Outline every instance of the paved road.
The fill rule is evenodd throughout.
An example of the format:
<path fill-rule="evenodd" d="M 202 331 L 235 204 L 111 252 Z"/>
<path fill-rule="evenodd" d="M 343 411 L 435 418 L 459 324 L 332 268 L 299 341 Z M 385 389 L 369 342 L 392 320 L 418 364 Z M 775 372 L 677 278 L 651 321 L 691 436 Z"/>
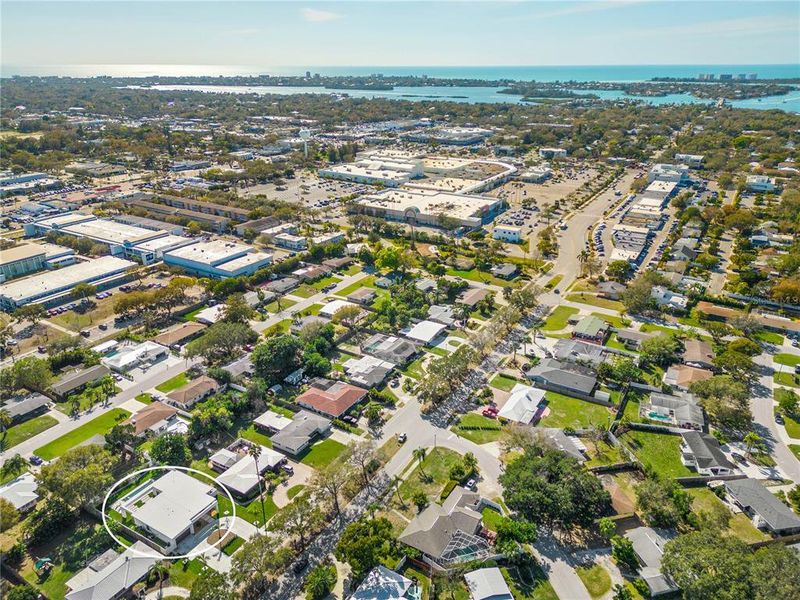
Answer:
<path fill-rule="evenodd" d="M 162 383 L 184 371 L 189 367 L 201 363 L 200 358 L 187 361 L 183 360 L 165 369 L 156 370 L 158 365 L 150 368 L 154 371 L 135 385 L 112 397 L 106 406 L 96 406 L 91 411 L 83 413 L 75 419 L 66 416 L 54 409 L 50 412 L 59 420 L 59 424 L 5 451 L 0 454 L 0 464 L 13 455 L 19 454 L 27 458 L 31 456 L 36 449 L 79 427 L 85 423 L 107 412 L 133 398 L 137 395 Z"/>
<path fill-rule="evenodd" d="M 778 466 L 783 472 L 786 478 L 796 482 L 800 482 L 800 462 L 786 445 L 775 422 L 773 392 L 773 370 L 779 366 L 774 363 L 771 354 L 763 353 L 754 359 L 756 363 L 762 366 L 761 374 L 751 396 L 751 408 L 756 426 L 756 431 L 765 441 L 771 449 Z"/>

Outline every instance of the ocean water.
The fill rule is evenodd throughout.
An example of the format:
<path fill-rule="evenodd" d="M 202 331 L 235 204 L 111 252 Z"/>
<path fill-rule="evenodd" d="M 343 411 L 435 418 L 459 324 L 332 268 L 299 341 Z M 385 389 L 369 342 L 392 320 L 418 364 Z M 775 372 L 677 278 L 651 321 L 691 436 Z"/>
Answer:
<path fill-rule="evenodd" d="M 365 75 L 377 74 L 439 77 L 444 78 L 466 78 L 492 80 L 503 79 L 549 81 L 642 81 L 658 77 L 695 77 L 701 73 L 756 74 L 760 79 L 800 77 L 800 64 L 756 65 L 682 65 L 534 66 L 300 66 L 186 65 L 182 64 L 84 64 L 80 65 L 0 66 L 0 73 L 5 77 L 16 75 L 49 75 L 83 77 L 102 75 L 125 77 L 167 76 L 272 75 L 303 75 L 308 71 L 330 76 Z"/>
<path fill-rule="evenodd" d="M 392 90 L 335 90 L 310 86 L 236 86 L 214 85 L 158 85 L 150 88 L 165 92 L 174 91 L 199 91 L 209 93 L 255 94 L 263 95 L 272 94 L 282 95 L 303 94 L 345 94 L 352 97 L 363 98 L 380 98 L 415 101 L 430 100 L 441 100 L 470 103 L 523 103 L 520 96 L 499 93 L 500 88 L 489 87 L 428 86 L 424 87 L 397 87 Z M 711 101 L 696 98 L 689 94 L 673 94 L 661 97 L 639 96 L 629 96 L 619 90 L 572 90 L 579 94 L 594 94 L 605 100 L 637 100 L 654 105 L 701 103 L 711 104 Z M 778 109 L 790 112 L 800 113 L 800 89 L 796 89 L 788 95 L 767 97 L 760 99 L 739 100 L 730 102 L 733 107 L 767 110 Z"/>

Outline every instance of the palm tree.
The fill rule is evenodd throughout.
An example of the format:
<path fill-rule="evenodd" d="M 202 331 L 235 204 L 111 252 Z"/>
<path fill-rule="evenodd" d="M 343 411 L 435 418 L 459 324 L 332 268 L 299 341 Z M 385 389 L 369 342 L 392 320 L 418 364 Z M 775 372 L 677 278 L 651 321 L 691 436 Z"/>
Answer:
<path fill-rule="evenodd" d="M 748 456 L 750 456 L 753 448 L 761 443 L 762 439 L 758 433 L 750 431 L 744 436 L 743 440 L 746 445 L 746 451 Z"/>
<path fill-rule="evenodd" d="M 163 583 L 169 576 L 169 569 L 164 561 L 156 561 L 148 570 L 148 577 L 153 576 L 158 577 L 159 583 L 159 587 L 158 598 L 162 598 Z"/>
<path fill-rule="evenodd" d="M 403 498 L 399 491 L 399 488 L 402 482 L 402 478 L 397 475 L 393 476 L 392 485 L 394 486 L 395 492 L 397 497 L 400 502 L 402 508 L 405 509 L 406 505 Z"/>
<path fill-rule="evenodd" d="M 526 333 L 522 336 L 521 341 L 523 348 L 523 354 L 527 355 L 527 344 L 531 343 L 531 338 L 530 334 Z"/>
<path fill-rule="evenodd" d="M 8 410 L 3 408 L 4 409 L 0 409 L 0 429 L 3 433 L 3 439 L 7 434 L 7 430 L 12 422 L 12 418 Z"/>
<path fill-rule="evenodd" d="M 478 464 L 478 460 L 472 452 L 467 452 L 463 457 L 462 461 L 465 468 L 468 472 L 473 473 L 477 473 Z"/>
<path fill-rule="evenodd" d="M 462 328 L 466 327 L 469 317 L 471 313 L 471 308 L 464 304 L 457 304 L 454 310 L 454 314 L 458 320 L 462 321 Z"/>
<path fill-rule="evenodd" d="M 254 459 L 254 463 L 259 489 L 259 496 L 261 507 L 263 521 L 265 528 L 267 522 L 263 494 L 263 489 L 258 460 L 261 454 L 261 446 L 255 443 L 250 446 L 249 453 Z"/>
<path fill-rule="evenodd" d="M 0 472 L 4 477 L 9 476 L 15 476 L 26 470 L 27 466 L 27 461 L 19 454 L 15 454 L 5 462 L 0 470 Z"/>
<path fill-rule="evenodd" d="M 425 477 L 427 477 L 422 467 L 422 464 L 427 454 L 427 449 L 423 447 L 418 447 L 413 452 L 413 456 L 419 463 L 419 469 L 421 474 Z"/>

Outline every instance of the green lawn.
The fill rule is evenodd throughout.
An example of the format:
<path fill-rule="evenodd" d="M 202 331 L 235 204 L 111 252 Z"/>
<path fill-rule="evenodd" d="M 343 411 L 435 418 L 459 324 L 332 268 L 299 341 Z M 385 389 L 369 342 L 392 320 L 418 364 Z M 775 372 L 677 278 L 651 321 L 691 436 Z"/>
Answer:
<path fill-rule="evenodd" d="M 197 314 L 199 313 L 207 307 L 202 306 L 189 312 L 184 315 L 183 315 L 182 319 L 185 321 L 194 321 Z"/>
<path fill-rule="evenodd" d="M 328 438 L 314 445 L 308 450 L 304 454 L 300 461 L 301 462 L 313 468 L 321 468 L 326 466 L 332 462 L 345 450 L 346 446 L 332 439 Z"/>
<path fill-rule="evenodd" d="M 452 276 L 483 283 L 492 284 L 501 287 L 505 287 L 511 285 L 509 281 L 497 278 L 490 273 L 480 271 L 475 268 L 467 271 L 450 268 L 448 268 L 445 274 Z"/>
<path fill-rule="evenodd" d="M 321 291 L 325 287 L 329 285 L 341 282 L 342 278 L 337 276 L 333 276 L 324 277 L 310 284 L 312 288 L 316 289 L 317 291 Z"/>
<path fill-rule="evenodd" d="M 232 540 L 223 546 L 222 550 L 225 555 L 230 556 L 240 547 L 245 543 L 241 537 L 235 536 Z"/>
<path fill-rule="evenodd" d="M 621 302 L 600 297 L 587 293 L 581 292 L 579 293 L 572 293 L 566 296 L 566 300 L 570 301 L 613 310 L 621 312 L 626 307 Z"/>
<path fill-rule="evenodd" d="M 544 331 L 557 331 L 563 329 L 567 326 L 569 317 L 579 313 L 578 309 L 572 307 L 562 306 L 557 306 L 549 315 L 541 328 Z"/>
<path fill-rule="evenodd" d="M 292 295 L 303 298 L 309 298 L 319 293 L 319 290 L 307 284 L 302 284 L 290 292 Z"/>
<path fill-rule="evenodd" d="M 419 491 L 425 494 L 430 503 L 437 501 L 444 487 L 450 479 L 449 474 L 451 467 L 461 462 L 461 455 L 451 450 L 439 447 L 428 450 L 427 454 L 421 466 L 415 458 L 408 465 L 413 468 L 399 487 L 399 492 L 405 503 L 405 508 L 400 502 L 395 493 L 391 498 L 390 502 L 392 506 L 410 517 L 418 512 L 412 501 L 414 494 Z"/>
<path fill-rule="evenodd" d="M 491 531 L 496 531 L 498 523 L 500 522 L 503 517 L 501 513 L 494 509 L 490 507 L 485 507 L 482 512 L 483 523 L 486 528 Z"/>
<path fill-rule="evenodd" d="M 376 279 L 375 275 L 370 275 L 355 282 L 336 292 L 335 295 L 345 297 L 363 287 L 375 288 L 374 283 Z"/>
<path fill-rule="evenodd" d="M 773 332 L 763 331 L 755 334 L 755 338 L 763 342 L 776 345 L 782 345 L 784 337 L 781 335 Z"/>
<path fill-rule="evenodd" d="M 553 277 L 546 283 L 544 287 L 549 290 L 553 289 L 560 283 L 563 278 L 563 274 L 558 274 Z"/>
<path fill-rule="evenodd" d="M 594 442 L 590 440 L 586 440 L 586 445 L 588 449 L 590 458 L 585 465 L 588 467 L 601 466 L 605 465 L 616 464 L 627 461 L 618 448 L 604 441 L 598 441 L 596 451 Z"/>
<path fill-rule="evenodd" d="M 299 312 L 299 316 L 317 316 L 323 306 L 322 304 L 314 304 Z"/>
<path fill-rule="evenodd" d="M 791 444 L 787 447 L 793 452 L 796 457 L 800 460 L 800 444 Z"/>
<path fill-rule="evenodd" d="M 131 415 L 129 412 L 119 408 L 115 408 L 41 447 L 36 450 L 35 454 L 46 460 L 51 460 L 59 456 L 71 448 L 96 435 L 102 435 L 109 431 L 117 422 Z"/>
<path fill-rule="evenodd" d="M 183 588 L 190 589 L 202 570 L 204 565 L 202 561 L 197 558 L 193 558 L 186 564 L 181 560 L 173 561 L 169 570 L 169 584 Z"/>
<path fill-rule="evenodd" d="M 501 568 L 501 571 L 515 600 L 559 600 L 559 598 L 549 581 L 546 575 L 538 565 L 533 566 L 507 567 Z"/>
<path fill-rule="evenodd" d="M 293 486 L 287 490 L 287 498 L 292 499 L 295 497 L 307 487 L 301 483 L 297 485 Z"/>
<path fill-rule="evenodd" d="M 0 437 L 0 448 L 6 450 L 58 424 L 58 421 L 53 417 L 45 414 L 32 418 L 27 421 L 11 427 Z"/>
<path fill-rule="evenodd" d="M 483 444 L 495 441 L 501 436 L 502 430 L 501 424 L 496 420 L 474 413 L 469 413 L 459 417 L 459 422 L 451 427 L 451 431 L 464 438 L 472 441 L 477 444 Z"/>
<path fill-rule="evenodd" d="M 736 536 L 746 543 L 752 543 L 767 540 L 769 536 L 755 527 L 747 516 L 741 512 L 735 515 L 731 515 L 731 519 L 727 528 L 724 533 Z M 692 504 L 692 510 L 697 513 L 701 510 L 706 511 L 722 508 L 728 510 L 714 492 L 706 487 L 690 488 L 687 490 L 693 499 Z"/>
<path fill-rule="evenodd" d="M 657 473 L 665 477 L 671 478 L 683 476 L 689 476 L 694 473 L 680 462 L 680 446 L 681 436 L 641 431 L 628 431 L 620 438 L 634 453 L 642 463 L 651 465 Z"/>
<path fill-rule="evenodd" d="M 298 302 L 285 298 L 280 298 L 280 309 L 276 300 L 266 305 L 265 308 L 268 312 L 275 313 L 285 310 L 296 304 Z"/>
<path fill-rule="evenodd" d="M 422 364 L 424 357 L 420 357 L 408 364 L 405 368 L 401 370 L 402 373 L 411 378 L 417 380 L 421 379 L 424 375 L 424 370 Z"/>
<path fill-rule="evenodd" d="M 170 392 L 180 388 L 190 382 L 189 377 L 185 371 L 158 385 L 155 389 L 164 393 Z"/>
<path fill-rule="evenodd" d="M 784 426 L 788 434 L 791 438 L 800 439 L 800 422 L 791 416 L 783 414 L 784 422 Z"/>
<path fill-rule="evenodd" d="M 236 502 L 236 516 L 254 525 L 256 521 L 263 525 L 263 519 L 260 500 L 256 495 L 256 498 L 245 505 Z M 271 496 L 265 493 L 264 496 L 264 512 L 268 521 L 279 511 Z M 232 515 L 233 511 L 229 498 L 224 494 L 218 494 L 218 507 L 220 515 L 224 516 L 226 512 Z"/>
<path fill-rule="evenodd" d="M 519 381 L 509 376 L 502 374 L 498 374 L 490 380 L 489 385 L 503 391 L 510 392 L 519 382 Z"/>
<path fill-rule="evenodd" d="M 600 318 L 600 319 L 609 323 L 614 327 L 619 328 L 625 328 L 630 322 L 623 317 L 610 315 L 597 312 L 594 312 L 590 315 Z"/>
<path fill-rule="evenodd" d="M 548 391 L 544 394 L 548 402 L 549 414 L 542 419 L 538 424 L 544 427 L 555 427 L 562 428 L 566 427 L 579 428 L 587 427 L 592 424 L 608 424 L 613 418 L 613 414 L 604 406 Z"/>
<path fill-rule="evenodd" d="M 671 334 L 679 334 L 682 332 L 676 328 L 672 328 L 664 326 L 651 323 L 645 323 L 640 327 L 640 331 L 644 333 L 653 332 L 657 332 Z"/>
<path fill-rule="evenodd" d="M 800 387 L 800 376 L 796 375 L 792 372 L 781 372 L 779 373 L 774 373 L 773 379 L 775 383 L 789 387 L 793 387 L 795 388 Z"/>
<path fill-rule="evenodd" d="M 263 337 L 268 337 L 272 335 L 282 334 L 288 332 L 292 323 L 292 319 L 284 319 L 279 322 L 273 325 L 266 329 L 262 333 Z"/>
<path fill-rule="evenodd" d="M 612 587 L 612 581 L 608 572 L 600 565 L 594 565 L 590 567 L 578 567 L 576 571 L 584 585 L 593 599 L 598 599 L 605 595 Z"/>
<path fill-rule="evenodd" d="M 154 400 L 151 394 L 147 393 L 140 393 L 142 394 L 138 394 L 135 398 L 136 400 L 145 404 L 151 404 Z"/>
<path fill-rule="evenodd" d="M 268 448 L 272 448 L 272 442 L 270 438 L 256 429 L 254 424 L 250 424 L 248 427 L 239 429 L 237 436 L 239 437 L 261 445 Z"/>
<path fill-rule="evenodd" d="M 611 348 L 624 351 L 628 351 L 624 344 L 618 341 L 616 333 L 612 333 L 606 341 L 604 346 Z"/>
<path fill-rule="evenodd" d="M 794 367 L 796 365 L 800 364 L 800 355 L 798 355 L 787 353 L 778 353 L 773 356 L 773 361 L 782 365 L 790 366 Z"/>

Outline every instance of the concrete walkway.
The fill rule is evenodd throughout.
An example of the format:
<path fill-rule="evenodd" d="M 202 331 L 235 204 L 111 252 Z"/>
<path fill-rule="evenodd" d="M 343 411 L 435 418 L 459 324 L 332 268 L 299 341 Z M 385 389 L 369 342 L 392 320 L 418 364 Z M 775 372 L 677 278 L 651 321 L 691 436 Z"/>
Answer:
<path fill-rule="evenodd" d="M 178 596 L 184 598 L 188 598 L 190 595 L 190 590 L 176 586 L 169 586 L 163 588 L 159 594 L 159 589 L 149 592 L 145 597 L 146 600 L 159 600 L 171 596 Z"/>

